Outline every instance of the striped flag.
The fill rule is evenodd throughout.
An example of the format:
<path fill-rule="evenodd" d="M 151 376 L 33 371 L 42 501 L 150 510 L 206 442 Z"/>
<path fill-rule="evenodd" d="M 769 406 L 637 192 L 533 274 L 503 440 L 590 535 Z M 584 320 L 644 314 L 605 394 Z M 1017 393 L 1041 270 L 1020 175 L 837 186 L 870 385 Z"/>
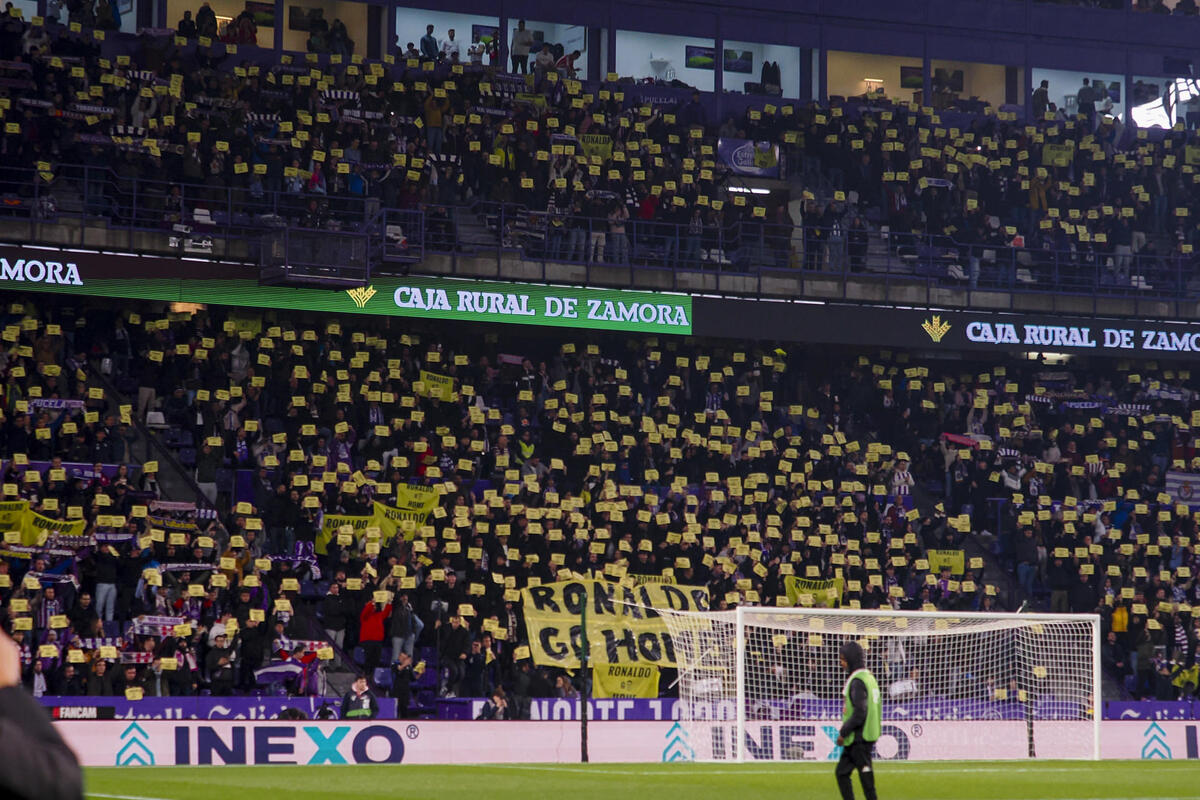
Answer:
<path fill-rule="evenodd" d="M 1172 498 L 1173 502 L 1187 504 L 1195 507 L 1200 506 L 1200 474 L 1196 474 L 1179 471 L 1168 471 L 1165 485 L 1166 491 Z"/>

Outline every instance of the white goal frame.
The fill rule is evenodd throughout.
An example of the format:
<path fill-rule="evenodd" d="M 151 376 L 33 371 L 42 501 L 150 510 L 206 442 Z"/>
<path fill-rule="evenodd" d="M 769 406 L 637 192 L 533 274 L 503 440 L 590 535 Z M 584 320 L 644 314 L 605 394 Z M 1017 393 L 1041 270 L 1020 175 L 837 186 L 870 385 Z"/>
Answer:
<path fill-rule="evenodd" d="M 902 618 L 908 620 L 939 620 L 981 623 L 1004 623 L 983 631 L 1003 629 L 1007 625 L 1037 631 L 1039 623 L 1069 623 L 1077 628 L 1082 622 L 1090 626 L 1090 642 L 1085 643 L 1080 635 L 1077 652 L 1091 651 L 1091 723 L 1092 741 L 1089 755 L 1075 755 L 1070 757 L 1100 759 L 1100 735 L 1102 712 L 1102 675 L 1100 651 L 1101 621 L 1099 615 L 1075 614 L 920 611 L 872 610 L 840 608 L 738 606 L 734 611 L 675 613 L 660 611 L 673 635 L 677 625 L 681 629 L 690 628 L 705 619 L 735 626 L 733 646 L 735 651 L 736 719 L 732 720 L 736 753 L 730 753 L 739 764 L 747 760 L 747 636 L 747 626 L 755 626 L 755 618 L 774 617 L 820 617 L 836 620 L 848 618 L 874 618 L 883 622 Z M 934 631 L 921 629 L 899 634 L 894 630 L 887 632 L 892 635 L 914 636 L 955 635 L 952 627 Z M 679 668 L 681 689 L 685 671 L 689 669 L 681 653 Z M 1031 717 L 1026 719 L 1031 731 L 1036 723 Z M 828 628 L 823 633 L 838 634 L 837 628 Z M 757 626 L 770 626 L 765 620 Z M 969 630 L 960 632 L 968 636 Z"/>

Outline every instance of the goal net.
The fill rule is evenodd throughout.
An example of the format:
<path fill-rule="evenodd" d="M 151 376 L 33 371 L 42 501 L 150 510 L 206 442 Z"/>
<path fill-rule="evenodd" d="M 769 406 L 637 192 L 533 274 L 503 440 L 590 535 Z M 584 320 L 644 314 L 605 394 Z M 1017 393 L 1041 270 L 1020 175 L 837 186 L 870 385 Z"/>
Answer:
<path fill-rule="evenodd" d="M 660 610 L 674 643 L 678 667 L 681 722 L 697 760 L 825 760 L 839 757 L 836 741 L 843 713 L 842 691 L 846 675 L 840 664 L 839 649 L 846 640 L 859 641 L 883 694 L 883 726 L 875 757 L 882 759 L 1090 759 L 1099 757 L 1099 618 L 1093 615 L 1002 614 L 750 607 L 725 612 L 673 613 Z"/>

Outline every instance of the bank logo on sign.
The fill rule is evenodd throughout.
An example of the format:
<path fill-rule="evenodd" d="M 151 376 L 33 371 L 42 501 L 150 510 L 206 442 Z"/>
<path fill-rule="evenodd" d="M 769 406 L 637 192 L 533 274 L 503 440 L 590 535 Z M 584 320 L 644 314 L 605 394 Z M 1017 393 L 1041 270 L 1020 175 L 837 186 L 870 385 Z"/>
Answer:
<path fill-rule="evenodd" d="M 373 286 L 367 286 L 346 290 L 347 293 L 359 309 L 364 308 L 366 304 L 377 292 Z"/>
<path fill-rule="evenodd" d="M 662 752 L 662 762 L 667 763 L 679 761 L 693 761 L 695 757 L 695 750 L 690 746 L 687 731 L 676 721 L 668 731 L 665 738 L 666 743 Z"/>
<path fill-rule="evenodd" d="M 1142 760 L 1152 760 L 1156 759 L 1167 760 L 1172 760 L 1172 752 L 1166 741 L 1165 732 L 1156 722 L 1152 722 L 1150 726 L 1144 731 L 1144 742 L 1141 754 Z"/>
<path fill-rule="evenodd" d="M 943 322 L 940 315 L 934 314 L 931 319 L 924 320 L 921 327 L 934 343 L 939 343 L 952 326 L 949 322 Z"/>
<path fill-rule="evenodd" d="M 131 766 L 135 765 L 148 766 L 153 766 L 155 762 L 154 754 L 147 744 L 149 734 L 135 722 L 129 725 L 119 737 L 120 746 L 114 763 L 118 766 Z"/>
<path fill-rule="evenodd" d="M 77 265 L 73 263 L 66 263 L 55 261 L 43 261 L 35 259 L 14 259 L 0 258 L 0 281 L 14 281 L 72 285 L 79 286 L 83 285 Z"/>

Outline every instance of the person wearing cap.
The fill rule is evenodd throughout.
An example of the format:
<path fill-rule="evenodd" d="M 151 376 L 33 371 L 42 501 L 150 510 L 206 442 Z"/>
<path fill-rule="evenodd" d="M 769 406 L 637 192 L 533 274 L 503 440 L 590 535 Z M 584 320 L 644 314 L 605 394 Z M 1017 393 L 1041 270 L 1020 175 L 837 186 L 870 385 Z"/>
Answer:
<path fill-rule="evenodd" d="M 842 800 L 855 800 L 851 775 L 857 769 L 866 800 L 877 800 L 872 763 L 873 748 L 881 733 L 881 693 L 876 679 L 864 664 L 864 651 L 856 641 L 848 641 L 840 647 L 840 663 L 848 676 L 842 692 L 844 701 L 843 720 L 836 743 L 843 748 L 835 773 Z"/>

